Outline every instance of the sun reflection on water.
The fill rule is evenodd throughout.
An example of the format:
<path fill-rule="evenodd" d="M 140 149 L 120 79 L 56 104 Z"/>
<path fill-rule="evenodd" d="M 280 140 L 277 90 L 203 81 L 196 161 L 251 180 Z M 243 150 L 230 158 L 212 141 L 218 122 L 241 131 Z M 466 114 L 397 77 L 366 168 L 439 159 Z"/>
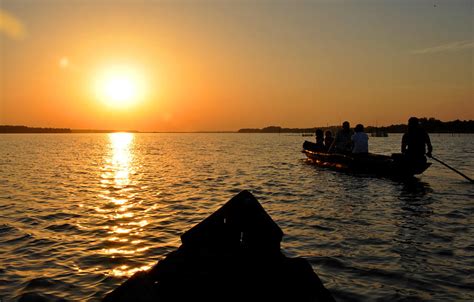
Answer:
<path fill-rule="evenodd" d="M 132 268 L 126 265 L 122 265 L 112 270 L 111 274 L 117 277 L 124 277 L 130 276 L 139 271 L 148 270 L 152 267 L 152 264 L 148 264 L 150 265 L 145 265 L 140 267 Z"/>
<path fill-rule="evenodd" d="M 134 137 L 133 133 L 110 133 L 109 138 L 111 143 L 112 151 L 112 156 L 110 162 L 109 162 L 112 169 L 113 176 L 114 182 L 117 187 L 122 187 L 127 186 L 130 182 L 130 174 L 133 172 L 131 168 L 132 156 L 131 148 Z M 110 171 L 107 173 L 111 173 Z"/>
<path fill-rule="evenodd" d="M 145 217 L 142 212 L 137 212 L 141 202 L 138 196 L 134 175 L 136 175 L 136 169 L 134 149 L 134 142 L 135 136 L 131 133 L 113 133 L 108 135 L 110 148 L 104 163 L 102 170 L 100 182 L 103 190 L 98 195 L 104 202 L 102 205 L 96 208 L 97 212 L 103 214 L 102 218 L 107 219 L 107 225 L 103 228 L 107 230 L 108 237 L 102 239 L 104 246 L 99 252 L 112 258 L 119 257 L 136 257 L 149 249 L 149 246 L 143 246 L 143 242 L 140 238 L 149 222 Z M 138 267 L 123 265 L 112 268 L 108 273 L 116 277 L 129 276 L 138 271 L 150 268 L 152 264 Z"/>

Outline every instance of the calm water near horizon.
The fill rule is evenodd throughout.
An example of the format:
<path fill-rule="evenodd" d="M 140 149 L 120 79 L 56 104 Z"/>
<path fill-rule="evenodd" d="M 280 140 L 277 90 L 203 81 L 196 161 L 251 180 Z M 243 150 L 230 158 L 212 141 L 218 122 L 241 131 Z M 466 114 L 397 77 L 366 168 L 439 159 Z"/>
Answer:
<path fill-rule="evenodd" d="M 436 162 L 421 176 L 407 182 L 338 173 L 310 165 L 300 151 L 304 139 L 315 139 L 289 134 L 146 134 L 115 133 L 111 134 L 0 134 L 0 301 L 14 301 L 32 294 L 41 295 L 52 300 L 62 298 L 68 301 L 97 301 L 137 271 L 149 268 L 180 245 L 180 234 L 202 220 L 243 189 L 250 190 L 285 233 L 281 248 L 286 255 L 305 257 L 337 301 L 474 301 L 474 185 Z M 431 134 L 435 156 L 474 178 L 474 135 Z M 385 154 L 399 152 L 401 135 L 393 134 L 386 138 L 370 138 L 370 151 Z"/>

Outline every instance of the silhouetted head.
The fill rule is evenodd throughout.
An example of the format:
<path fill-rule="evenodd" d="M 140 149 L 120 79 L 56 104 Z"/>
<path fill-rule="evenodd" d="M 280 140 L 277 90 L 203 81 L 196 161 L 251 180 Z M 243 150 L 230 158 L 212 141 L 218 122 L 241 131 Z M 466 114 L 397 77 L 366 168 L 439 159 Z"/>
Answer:
<path fill-rule="evenodd" d="M 350 123 L 348 121 L 344 121 L 342 125 L 343 130 L 350 130 Z"/>
<path fill-rule="evenodd" d="M 325 136 L 328 137 L 332 137 L 332 132 L 328 130 L 325 132 Z"/>
<path fill-rule="evenodd" d="M 415 117 L 411 117 L 410 119 L 409 117 L 408 123 L 408 127 L 412 129 L 417 128 L 419 125 L 419 119 Z"/>
<path fill-rule="evenodd" d="M 316 137 L 318 137 L 323 138 L 324 136 L 323 131 L 321 129 L 317 129 L 316 132 Z"/>
<path fill-rule="evenodd" d="M 355 132 L 363 132 L 364 130 L 364 126 L 361 124 L 357 124 L 355 128 L 354 127 Z"/>

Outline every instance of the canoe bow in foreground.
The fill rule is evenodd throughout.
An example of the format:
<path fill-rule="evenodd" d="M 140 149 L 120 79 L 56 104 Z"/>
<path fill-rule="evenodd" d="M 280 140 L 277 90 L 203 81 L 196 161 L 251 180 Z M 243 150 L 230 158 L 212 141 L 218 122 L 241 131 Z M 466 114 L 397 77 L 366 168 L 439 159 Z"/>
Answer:
<path fill-rule="evenodd" d="M 410 162 L 401 154 L 394 154 L 391 156 L 369 153 L 368 155 L 363 155 L 359 156 L 355 155 L 346 155 L 342 154 L 317 151 L 313 142 L 305 141 L 303 145 L 303 152 L 311 162 L 319 166 L 330 168 L 334 170 L 359 174 L 367 174 L 379 176 L 396 177 L 411 177 L 422 173 L 432 164 L 426 162 L 416 163 Z"/>
<path fill-rule="evenodd" d="M 181 236 L 182 245 L 159 262 L 149 272 L 138 272 L 104 298 L 103 302 L 118 301 L 283 301 L 335 301 L 330 293 L 324 286 L 307 261 L 301 258 L 288 258 L 281 253 L 280 244 L 283 233 L 251 193 L 242 191 L 214 213 Z"/>

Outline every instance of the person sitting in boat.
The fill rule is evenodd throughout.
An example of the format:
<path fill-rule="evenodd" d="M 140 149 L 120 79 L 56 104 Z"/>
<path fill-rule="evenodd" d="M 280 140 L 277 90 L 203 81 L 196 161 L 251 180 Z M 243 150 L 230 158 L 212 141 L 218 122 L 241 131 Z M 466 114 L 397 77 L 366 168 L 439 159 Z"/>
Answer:
<path fill-rule="evenodd" d="M 362 155 L 367 155 L 368 153 L 368 141 L 369 137 L 368 136 L 364 131 L 364 126 L 361 124 L 357 124 L 355 128 L 354 127 L 355 133 L 353 134 L 351 138 L 352 142 L 352 152 L 353 154 Z"/>
<path fill-rule="evenodd" d="M 333 135 L 332 137 L 332 132 L 329 130 L 328 129 L 325 133 L 324 142 L 324 146 L 326 151 L 328 151 L 334 140 Z"/>
<path fill-rule="evenodd" d="M 325 149 L 324 146 L 324 134 L 322 130 L 321 129 L 317 129 L 315 135 L 316 133 L 316 143 L 315 147 L 319 150 L 323 151 Z"/>
<path fill-rule="evenodd" d="M 342 129 L 338 131 L 333 142 L 328 151 L 328 152 L 343 153 L 351 153 L 352 148 L 352 144 L 351 139 L 353 132 L 350 128 L 350 125 L 348 121 L 344 121 L 342 125 Z"/>
<path fill-rule="evenodd" d="M 433 149 L 431 143 L 430 138 L 428 134 L 424 129 L 420 127 L 418 118 L 412 116 L 408 121 L 408 128 L 407 132 L 403 135 L 402 140 L 401 147 L 401 151 L 409 160 L 417 162 L 426 162 L 425 154 L 430 158 Z M 426 153 L 426 146 L 428 151 Z"/>

